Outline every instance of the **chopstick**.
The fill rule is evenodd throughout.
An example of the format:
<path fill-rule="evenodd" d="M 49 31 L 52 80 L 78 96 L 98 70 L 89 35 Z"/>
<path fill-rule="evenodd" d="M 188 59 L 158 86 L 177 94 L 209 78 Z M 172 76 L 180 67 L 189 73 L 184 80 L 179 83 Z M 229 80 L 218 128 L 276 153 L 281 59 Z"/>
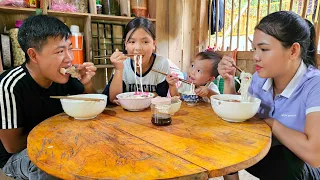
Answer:
<path fill-rule="evenodd" d="M 234 64 L 232 62 L 232 66 L 236 68 L 241 74 L 242 70 Z"/>
<path fill-rule="evenodd" d="M 163 75 L 167 76 L 168 74 L 162 72 L 154 69 L 151 70 L 158 73 L 159 73 Z M 179 81 L 186 83 L 191 85 L 193 83 L 191 83 L 186 80 L 179 78 Z M 198 87 L 196 84 L 195 87 Z"/>
<path fill-rule="evenodd" d="M 111 56 L 112 55 L 108 55 L 104 56 L 95 56 L 94 58 L 98 59 L 99 58 L 110 58 Z M 133 56 L 137 55 L 138 56 L 143 54 L 125 54 L 123 55 L 129 56 Z"/>
<path fill-rule="evenodd" d="M 232 53 L 232 57 L 234 60 L 235 62 L 236 60 L 237 52 L 237 48 L 233 50 Z M 242 70 L 233 63 L 232 64 L 233 68 L 234 67 L 239 71 L 240 71 L 241 74 Z"/>
<path fill-rule="evenodd" d="M 69 99 L 76 100 L 91 101 L 95 101 L 97 102 L 102 101 L 105 99 L 93 98 L 78 97 L 66 96 L 50 96 L 50 98 L 59 99 Z"/>

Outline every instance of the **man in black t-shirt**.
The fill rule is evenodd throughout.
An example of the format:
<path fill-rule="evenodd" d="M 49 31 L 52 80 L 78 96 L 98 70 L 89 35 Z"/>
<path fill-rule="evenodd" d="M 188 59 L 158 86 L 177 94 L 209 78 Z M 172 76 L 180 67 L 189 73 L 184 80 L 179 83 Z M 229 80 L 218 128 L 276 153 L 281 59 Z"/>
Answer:
<path fill-rule="evenodd" d="M 85 63 L 77 67 L 81 76 L 80 80 L 73 78 L 68 74 L 64 75 L 60 73 L 60 69 L 70 67 L 73 58 L 72 45 L 70 39 L 71 33 L 68 27 L 62 22 L 54 17 L 41 15 L 29 17 L 19 29 L 18 38 L 19 43 L 26 56 L 26 62 L 22 65 L 9 70 L 0 75 L 0 117 L 1 121 L 0 138 L 0 166 L 7 175 L 17 179 L 45 180 L 56 179 L 37 168 L 29 159 L 26 152 L 27 138 L 30 131 L 38 124 L 44 120 L 63 111 L 60 101 L 56 99 L 50 99 L 50 96 L 62 96 L 70 94 L 90 93 L 94 92 L 91 79 L 95 74 L 96 69 L 92 63 Z"/>

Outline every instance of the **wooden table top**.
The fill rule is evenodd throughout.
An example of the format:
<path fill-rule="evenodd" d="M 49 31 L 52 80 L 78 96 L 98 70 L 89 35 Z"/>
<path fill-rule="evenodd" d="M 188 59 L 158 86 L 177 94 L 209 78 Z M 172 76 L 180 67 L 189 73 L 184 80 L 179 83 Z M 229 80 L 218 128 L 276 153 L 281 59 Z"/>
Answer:
<path fill-rule="evenodd" d="M 196 177 L 200 179 L 219 176 L 240 170 L 254 165 L 266 155 L 271 145 L 271 129 L 262 121 L 254 118 L 241 123 L 230 123 L 223 120 L 216 115 L 208 103 L 202 103 L 197 106 L 191 107 L 182 103 L 181 109 L 172 117 L 172 124 L 168 126 L 154 126 L 151 122 L 151 109 L 140 112 L 133 112 L 125 111 L 120 107 L 108 108 L 95 119 L 82 121 L 74 119 L 63 113 L 52 117 L 37 125 L 29 134 L 27 147 L 29 158 L 41 169 L 48 173 L 64 179 L 155 179 L 178 178 L 192 179 Z"/>

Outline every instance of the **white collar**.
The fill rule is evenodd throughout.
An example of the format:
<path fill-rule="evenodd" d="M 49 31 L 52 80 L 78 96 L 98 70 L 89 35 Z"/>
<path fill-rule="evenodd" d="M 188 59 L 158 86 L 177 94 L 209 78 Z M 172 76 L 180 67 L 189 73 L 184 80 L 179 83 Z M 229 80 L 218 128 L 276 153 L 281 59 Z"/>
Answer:
<path fill-rule="evenodd" d="M 303 76 L 307 71 L 307 67 L 305 63 L 304 63 L 302 59 L 299 67 L 296 73 L 289 83 L 286 87 L 281 94 L 281 96 L 283 96 L 287 98 L 289 98 L 294 91 L 295 89 L 298 85 Z M 268 91 L 272 86 L 273 84 L 273 80 L 272 78 L 268 78 L 264 84 L 262 88 L 264 91 Z"/>

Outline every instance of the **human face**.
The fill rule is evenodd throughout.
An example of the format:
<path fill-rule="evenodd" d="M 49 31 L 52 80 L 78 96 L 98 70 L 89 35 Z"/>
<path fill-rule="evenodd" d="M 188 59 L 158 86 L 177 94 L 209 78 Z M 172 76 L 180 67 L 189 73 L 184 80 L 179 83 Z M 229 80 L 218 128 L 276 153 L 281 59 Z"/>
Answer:
<path fill-rule="evenodd" d="M 142 28 L 138 28 L 132 35 L 130 39 L 128 39 L 134 29 L 128 32 L 126 39 L 126 43 L 125 43 L 128 54 L 141 54 L 143 55 L 142 64 L 143 67 L 148 67 L 151 63 L 151 58 L 152 54 L 155 49 L 155 42 L 151 36 Z"/>
<path fill-rule="evenodd" d="M 255 30 L 252 44 L 254 52 L 253 54 L 253 58 L 255 62 L 255 68 L 259 76 L 259 77 L 266 78 L 273 78 L 283 76 L 284 73 L 288 72 L 289 69 L 290 71 L 290 48 L 284 48 L 279 40 L 259 30 Z"/>
<path fill-rule="evenodd" d="M 72 65 L 71 63 L 73 59 L 72 45 L 70 39 L 65 40 L 67 39 L 63 38 L 63 39 L 59 38 L 48 38 L 47 43 L 43 46 L 41 51 L 36 53 L 36 59 L 39 69 L 40 72 L 44 78 L 55 82 L 63 84 L 67 82 L 69 79 L 70 74 L 62 75 L 60 72 L 60 68 L 66 68 Z"/>
<path fill-rule="evenodd" d="M 188 80 L 189 82 L 193 82 L 196 85 L 200 85 L 200 86 L 204 85 L 208 82 L 210 82 L 214 80 L 214 78 L 212 75 L 212 61 L 208 60 L 209 59 L 200 60 L 199 57 L 195 57 L 197 58 L 191 64 L 188 71 Z"/>

